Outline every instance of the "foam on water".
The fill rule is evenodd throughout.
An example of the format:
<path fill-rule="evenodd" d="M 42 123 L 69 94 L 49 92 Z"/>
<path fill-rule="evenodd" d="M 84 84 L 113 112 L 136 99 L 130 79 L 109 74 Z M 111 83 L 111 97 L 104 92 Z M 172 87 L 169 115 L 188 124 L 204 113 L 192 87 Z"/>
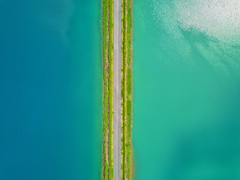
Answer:
<path fill-rule="evenodd" d="M 220 73 L 224 72 L 225 75 L 231 76 L 233 71 L 240 76 L 240 72 L 238 70 L 240 67 L 240 63 L 238 59 L 240 43 L 240 1 L 236 0 L 201 0 L 197 1 L 191 0 L 175 0 L 171 2 L 163 1 L 153 0 L 152 6 L 153 10 L 153 17 L 157 23 L 156 28 L 162 38 L 159 43 L 164 44 L 163 41 L 169 43 L 174 50 L 182 57 L 185 59 L 184 63 L 196 65 L 196 60 L 192 58 L 193 49 L 200 53 L 213 68 Z"/>
<path fill-rule="evenodd" d="M 176 0 L 171 2 L 167 2 L 155 0 L 154 5 L 154 14 L 157 19 L 167 24 L 170 31 L 175 30 L 179 27 L 185 30 L 195 30 L 205 34 L 211 38 L 215 38 L 222 41 L 236 45 L 236 44 L 240 44 L 240 1 L 236 0 L 201 0 L 197 1 L 191 0 Z"/>
<path fill-rule="evenodd" d="M 176 9 L 176 15 L 178 16 L 178 20 L 182 28 L 187 29 L 192 28 L 196 30 L 207 34 L 207 35 L 229 43 L 239 44 L 240 40 L 240 0 L 205 0 L 195 1 L 191 0 L 189 1 L 181 0 L 174 2 Z"/>

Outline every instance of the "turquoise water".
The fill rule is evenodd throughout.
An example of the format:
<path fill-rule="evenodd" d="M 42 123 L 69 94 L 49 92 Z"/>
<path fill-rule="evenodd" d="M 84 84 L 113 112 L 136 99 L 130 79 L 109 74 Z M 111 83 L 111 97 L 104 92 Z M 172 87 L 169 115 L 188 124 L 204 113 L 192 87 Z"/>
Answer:
<path fill-rule="evenodd" d="M 37 0 L 33 1 L 29 0 L 20 1 L 16 0 L 0 0 L 0 128 L 0 180 L 81 180 L 100 179 L 101 161 L 101 87 L 101 52 L 100 1 L 90 0 Z"/>
<path fill-rule="evenodd" d="M 133 50 L 134 78 L 133 137 L 135 168 L 135 180 L 141 180 L 233 180 L 240 179 L 240 110 L 240 31 L 240 3 L 236 0 L 201 0 L 197 1 L 191 0 L 134 0 L 134 8 L 133 13 L 134 17 Z"/>

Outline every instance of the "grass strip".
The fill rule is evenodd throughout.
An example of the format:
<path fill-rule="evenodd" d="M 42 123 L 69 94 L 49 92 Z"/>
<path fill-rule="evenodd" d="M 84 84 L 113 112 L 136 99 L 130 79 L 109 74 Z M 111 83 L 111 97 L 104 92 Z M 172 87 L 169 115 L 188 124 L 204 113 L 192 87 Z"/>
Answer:
<path fill-rule="evenodd" d="M 103 152 L 102 159 L 102 180 L 113 180 L 113 71 L 114 41 L 113 34 L 114 28 L 113 23 L 113 8 L 114 4 L 113 0 L 102 0 L 102 47 L 103 81 L 103 143 L 102 154 Z"/>
<path fill-rule="evenodd" d="M 122 80 L 121 85 L 121 123 L 122 127 L 121 128 L 121 179 L 124 180 L 129 179 L 133 179 L 133 171 L 132 148 L 132 0 L 122 0 L 122 6 L 121 37 L 122 41 L 121 48 L 121 58 L 122 56 L 121 65 L 122 63 L 121 70 L 121 76 Z"/>

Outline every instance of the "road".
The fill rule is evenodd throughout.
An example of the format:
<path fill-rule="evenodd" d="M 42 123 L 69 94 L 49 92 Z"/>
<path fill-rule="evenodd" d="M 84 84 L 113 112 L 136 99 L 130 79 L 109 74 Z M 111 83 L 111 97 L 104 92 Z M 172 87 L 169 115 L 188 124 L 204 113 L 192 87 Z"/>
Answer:
<path fill-rule="evenodd" d="M 113 151 L 114 151 L 113 158 L 114 163 L 113 166 L 113 174 L 114 180 L 120 180 L 121 178 L 121 0 L 114 0 L 114 125 L 113 123 L 114 129 L 114 133 L 113 140 L 114 144 Z"/>

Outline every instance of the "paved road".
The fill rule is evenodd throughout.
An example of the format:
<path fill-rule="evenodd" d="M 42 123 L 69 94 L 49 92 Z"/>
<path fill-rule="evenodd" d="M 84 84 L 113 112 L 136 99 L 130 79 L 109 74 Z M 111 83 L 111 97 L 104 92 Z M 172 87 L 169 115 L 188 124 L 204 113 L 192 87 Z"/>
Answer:
<path fill-rule="evenodd" d="M 114 143 L 114 147 L 113 151 L 114 151 L 113 159 L 114 163 L 113 165 L 114 171 L 114 175 L 113 173 L 114 180 L 120 180 L 121 178 L 121 0 L 114 0 L 114 134 L 113 138 Z"/>

